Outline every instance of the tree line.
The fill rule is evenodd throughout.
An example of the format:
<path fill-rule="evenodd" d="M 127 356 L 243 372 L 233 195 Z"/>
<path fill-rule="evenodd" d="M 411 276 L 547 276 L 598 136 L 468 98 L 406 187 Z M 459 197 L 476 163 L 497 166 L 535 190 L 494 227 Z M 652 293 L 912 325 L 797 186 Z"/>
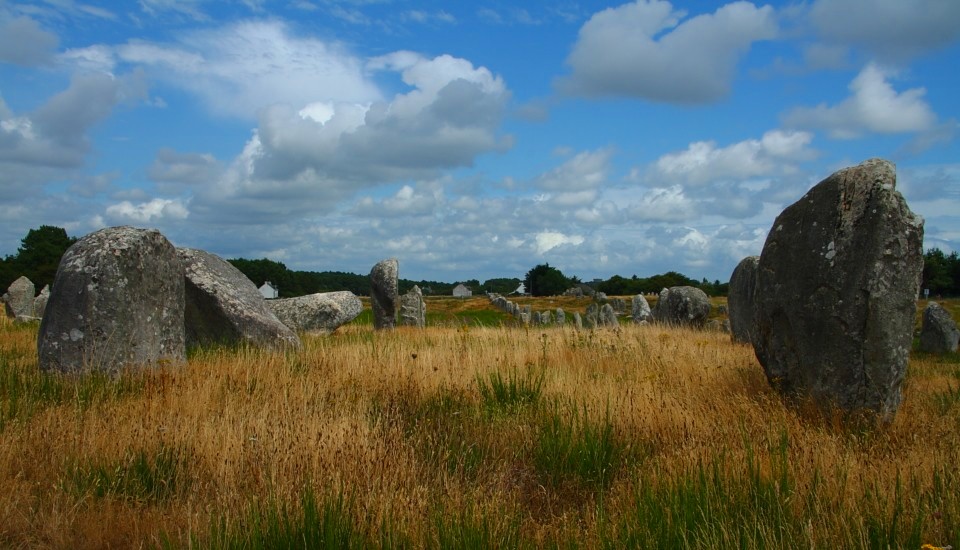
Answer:
<path fill-rule="evenodd" d="M 370 291 L 370 276 L 338 271 L 319 272 L 291 270 L 282 263 L 264 258 L 255 260 L 237 258 L 228 260 L 259 287 L 267 280 L 277 286 L 281 297 L 291 297 L 314 293 L 346 290 L 358 295 L 368 295 Z M 43 225 L 28 231 L 16 253 L 0 259 L 0 290 L 4 290 L 19 276 L 26 275 L 39 288 L 52 284 L 62 255 L 78 239 L 68 235 L 65 229 L 56 226 Z M 481 282 L 475 279 L 450 283 L 436 281 L 399 279 L 399 292 L 404 293 L 417 284 L 427 295 L 451 295 L 457 284 L 463 284 L 476 294 L 492 292 L 506 295 L 512 293 L 523 282 L 528 293 L 538 296 L 560 295 L 569 288 L 584 283 L 576 276 L 566 276 L 557 268 L 545 263 L 534 267 L 522 278 L 494 278 Z M 645 277 L 614 275 L 608 279 L 589 282 L 591 288 L 614 297 L 658 292 L 663 288 L 675 286 L 695 286 L 712 296 L 727 295 L 728 283 L 704 279 L 697 281 L 675 271 Z M 946 296 L 960 296 L 960 257 L 956 251 L 948 254 L 936 247 L 925 253 L 921 289 L 929 289 L 931 297 Z"/>

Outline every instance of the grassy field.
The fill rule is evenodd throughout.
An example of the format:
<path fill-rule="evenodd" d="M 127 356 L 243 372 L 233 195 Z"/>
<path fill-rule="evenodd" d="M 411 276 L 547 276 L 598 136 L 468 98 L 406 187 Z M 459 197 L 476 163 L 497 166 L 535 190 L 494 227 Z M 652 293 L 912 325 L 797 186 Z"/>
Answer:
<path fill-rule="evenodd" d="M 201 351 L 184 366 L 110 378 L 93 375 L 74 378 L 39 373 L 35 360 L 36 327 L 0 322 L 0 547 L 47 548 L 159 547 L 236 548 L 338 547 L 489 548 L 585 547 L 696 548 L 920 548 L 921 544 L 960 545 L 960 357 L 913 356 L 905 386 L 905 401 L 893 424 L 881 428 L 845 427 L 838 420 L 787 406 L 770 390 L 750 347 L 731 343 L 728 334 L 625 325 L 616 330 L 527 329 L 493 321 L 483 299 L 428 301 L 435 328 L 377 333 L 360 320 L 327 337 L 306 337 L 303 351 L 284 354 L 245 349 Z M 534 309 L 578 310 L 579 302 L 534 303 Z"/>

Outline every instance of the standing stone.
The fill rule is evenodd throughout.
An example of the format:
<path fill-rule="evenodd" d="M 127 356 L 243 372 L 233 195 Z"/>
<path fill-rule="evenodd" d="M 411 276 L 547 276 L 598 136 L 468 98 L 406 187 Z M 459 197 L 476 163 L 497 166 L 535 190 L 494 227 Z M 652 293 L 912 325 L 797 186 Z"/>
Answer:
<path fill-rule="evenodd" d="M 425 328 L 425 318 L 426 308 L 421 289 L 414 284 L 414 287 L 401 297 L 401 325 L 410 326 L 421 328 Z M 505 307 L 505 301 L 502 297 L 498 297 L 496 303 L 499 309 Z"/>
<path fill-rule="evenodd" d="M 626 311 L 626 301 L 622 298 L 614 298 L 609 301 L 615 313 L 620 314 L 624 314 Z"/>
<path fill-rule="evenodd" d="M 249 344 L 254 346 L 281 349 L 287 347 L 296 348 L 300 346 L 300 338 L 271 312 L 257 287 L 238 269 L 218 256 L 202 250 L 178 247 L 177 252 L 185 271 L 185 335 L 187 348 L 220 344 L 226 345 Z"/>
<path fill-rule="evenodd" d="M 331 333 L 341 326 L 355 319 L 362 311 L 362 303 L 359 298 L 349 291 L 338 291 L 336 292 L 318 293 L 292 298 L 265 300 L 266 305 L 281 322 L 292 330 L 323 334 Z"/>
<path fill-rule="evenodd" d="M 42 318 L 45 312 L 50 293 L 49 285 L 45 285 L 34 301 L 34 315 L 38 318 Z"/>
<path fill-rule="evenodd" d="M 574 328 L 579 331 L 583 329 L 583 324 L 581 316 L 579 312 L 573 312 L 573 320 Z"/>
<path fill-rule="evenodd" d="M 553 324 L 552 312 L 548 310 L 541 313 L 541 324 L 548 325 Z"/>
<path fill-rule="evenodd" d="M 652 319 L 652 315 L 650 307 L 645 297 L 641 294 L 637 294 L 632 299 L 631 317 L 634 323 L 639 323 L 648 322 Z"/>
<path fill-rule="evenodd" d="M 26 276 L 21 276 L 14 281 L 9 287 L 4 297 L 6 315 L 11 319 L 20 320 L 34 317 L 35 285 Z"/>
<path fill-rule="evenodd" d="M 184 272 L 174 246 L 158 231 L 124 227 L 112 227 L 95 232 L 79 240 L 66 251 L 61 259 L 38 336 L 38 360 L 40 368 L 47 371 L 72 371 L 99 370 L 113 372 L 127 366 L 150 366 L 185 362 L 184 309 Z"/>
<path fill-rule="evenodd" d="M 611 304 L 607 303 L 600 308 L 599 317 L 599 325 L 607 327 L 618 327 L 619 324 L 615 310 Z"/>
<path fill-rule="evenodd" d="M 697 328 L 702 328 L 705 324 L 711 308 L 709 297 L 701 290 L 695 287 L 685 286 L 679 286 L 662 290 L 655 308 L 654 315 L 657 321 L 664 324 Z"/>
<path fill-rule="evenodd" d="M 561 327 L 565 325 L 566 317 L 565 313 L 563 309 L 558 307 L 556 310 L 556 316 L 555 314 L 556 321 L 556 325 Z"/>
<path fill-rule="evenodd" d="M 531 324 L 534 326 L 538 326 L 542 324 L 543 324 L 542 319 L 541 313 L 539 312 L 533 312 L 532 315 L 531 320 Z"/>
<path fill-rule="evenodd" d="M 755 320 L 755 293 L 760 256 L 748 256 L 737 265 L 731 276 L 729 285 L 728 298 L 729 317 L 731 330 L 731 337 L 734 342 L 752 343 Z"/>
<path fill-rule="evenodd" d="M 395 328 L 396 322 L 396 317 L 398 297 L 398 259 L 387 259 L 376 264 L 372 269 L 370 274 L 371 284 L 371 302 L 373 313 L 374 328 L 379 330 Z"/>
<path fill-rule="evenodd" d="M 788 396 L 808 396 L 825 410 L 835 407 L 847 412 L 873 411 L 880 420 L 890 421 L 901 403 L 903 379 L 906 373 L 922 265 L 923 220 L 912 213 L 896 188 L 895 167 L 888 161 L 873 158 L 857 166 L 840 170 L 813 187 L 805 196 L 778 215 L 763 247 L 757 272 L 755 352 L 772 386 Z"/>
<path fill-rule="evenodd" d="M 929 302 L 923 313 L 919 347 L 920 351 L 928 353 L 941 354 L 957 351 L 960 338 L 960 333 L 955 322 L 947 310 L 935 302 Z"/>
<path fill-rule="evenodd" d="M 595 302 L 588 305 L 586 309 L 583 321 L 584 327 L 592 329 L 597 327 L 599 316 L 599 305 Z"/>

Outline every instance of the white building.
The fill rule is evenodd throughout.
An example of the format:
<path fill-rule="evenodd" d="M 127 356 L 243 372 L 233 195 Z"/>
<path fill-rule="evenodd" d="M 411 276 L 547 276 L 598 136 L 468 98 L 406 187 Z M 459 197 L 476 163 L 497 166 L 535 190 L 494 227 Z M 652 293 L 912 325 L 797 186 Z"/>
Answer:
<path fill-rule="evenodd" d="M 458 284 L 453 290 L 453 297 L 472 297 L 472 291 L 462 284 Z"/>
<path fill-rule="evenodd" d="M 262 296 L 266 299 L 274 299 L 278 298 L 279 291 L 277 287 L 273 285 L 270 281 L 266 281 L 259 289 Z"/>

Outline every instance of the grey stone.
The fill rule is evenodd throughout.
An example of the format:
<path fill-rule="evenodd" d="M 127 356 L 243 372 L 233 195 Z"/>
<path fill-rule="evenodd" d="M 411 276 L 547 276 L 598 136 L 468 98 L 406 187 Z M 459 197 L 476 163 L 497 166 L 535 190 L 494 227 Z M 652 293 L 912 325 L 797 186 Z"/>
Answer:
<path fill-rule="evenodd" d="M 598 324 L 599 312 L 599 305 L 596 303 L 592 303 L 587 306 L 585 314 L 583 317 L 583 325 L 585 328 L 592 329 L 596 328 Z"/>
<path fill-rule="evenodd" d="M 656 320 L 661 323 L 670 325 L 700 328 L 705 324 L 711 308 L 709 297 L 701 290 L 695 287 L 685 286 L 679 286 L 662 290 L 659 297 L 653 313 Z"/>
<path fill-rule="evenodd" d="M 755 319 L 755 295 L 757 279 L 757 274 L 760 258 L 759 256 L 749 256 L 740 261 L 731 275 L 729 286 L 728 297 L 729 316 L 732 340 L 736 342 L 753 343 L 753 338 Z"/>
<path fill-rule="evenodd" d="M 318 293 L 298 297 L 268 300 L 264 301 L 268 307 L 280 321 L 292 330 L 324 334 L 329 334 L 341 326 L 355 319 L 362 311 L 362 304 L 359 298 L 349 291 L 340 291 L 336 292 Z"/>
<path fill-rule="evenodd" d="M 919 345 L 920 351 L 935 354 L 943 354 L 957 351 L 960 338 L 960 331 L 948 311 L 936 302 L 929 302 L 923 313 Z"/>
<path fill-rule="evenodd" d="M 533 312 L 531 317 L 531 321 L 530 321 L 533 326 L 538 326 L 542 324 L 543 324 L 541 312 Z"/>
<path fill-rule="evenodd" d="M 547 310 L 548 311 L 541 312 L 541 324 L 548 325 L 553 324 L 553 316 L 551 311 Z"/>
<path fill-rule="evenodd" d="M 211 345 L 231 345 L 244 344 L 274 349 L 297 348 L 301 345 L 298 336 L 272 313 L 258 288 L 238 269 L 217 255 L 198 249 L 178 248 L 177 252 L 185 272 L 185 335 L 187 348 Z"/>
<path fill-rule="evenodd" d="M 596 292 L 593 297 L 598 303 L 605 303 L 608 299 L 606 293 L 602 292 Z"/>
<path fill-rule="evenodd" d="M 11 319 L 15 319 L 26 317 L 34 317 L 35 295 L 35 285 L 26 276 L 21 276 L 11 283 L 4 297 L 6 315 Z"/>
<path fill-rule="evenodd" d="M 70 247 L 61 259 L 38 335 L 38 360 L 40 369 L 50 371 L 71 371 L 100 370 L 112 372 L 128 366 L 144 367 L 185 362 L 184 309 L 184 272 L 174 246 L 159 231 L 124 227 L 114 227 L 98 231 L 84 237 Z"/>
<path fill-rule="evenodd" d="M 634 323 L 649 322 L 652 318 L 652 313 L 648 302 L 642 294 L 637 294 L 632 298 L 631 317 Z"/>
<path fill-rule="evenodd" d="M 615 313 L 620 314 L 624 314 L 626 311 L 626 301 L 622 298 L 614 298 L 610 300 L 610 304 L 612 307 Z"/>
<path fill-rule="evenodd" d="M 857 166 L 840 170 L 822 181 L 777 217 L 762 249 L 757 276 L 754 349 L 771 385 L 787 396 L 809 397 L 823 409 L 837 409 L 850 413 L 868 413 L 883 421 L 892 420 L 902 400 L 902 384 L 907 367 L 922 266 L 923 220 L 912 213 L 896 188 L 895 166 L 883 159 L 871 159 Z"/>
<path fill-rule="evenodd" d="M 377 263 L 372 269 L 370 274 L 371 284 L 371 304 L 373 312 L 374 329 L 380 330 L 395 328 L 398 298 L 398 260 L 391 258 Z"/>
<path fill-rule="evenodd" d="M 556 310 L 555 317 L 556 321 L 556 325 L 561 327 L 565 325 L 566 319 L 566 315 L 563 309 L 558 307 Z"/>
<path fill-rule="evenodd" d="M 606 327 L 618 327 L 619 324 L 615 310 L 611 304 L 607 303 L 600 308 L 598 320 L 598 325 Z"/>
<path fill-rule="evenodd" d="M 575 330 L 583 330 L 583 325 L 582 318 L 579 312 L 573 312 L 573 322 Z"/>
<path fill-rule="evenodd" d="M 415 285 L 408 292 L 401 297 L 401 302 L 400 317 L 402 325 L 420 328 L 425 328 L 425 322 L 426 306 L 421 289 Z M 505 309 L 505 300 L 501 297 L 496 297 L 499 299 L 495 303 L 500 310 Z"/>
<path fill-rule="evenodd" d="M 38 318 L 43 318 L 50 295 L 50 290 L 49 285 L 45 285 L 34 301 L 34 316 Z"/>

